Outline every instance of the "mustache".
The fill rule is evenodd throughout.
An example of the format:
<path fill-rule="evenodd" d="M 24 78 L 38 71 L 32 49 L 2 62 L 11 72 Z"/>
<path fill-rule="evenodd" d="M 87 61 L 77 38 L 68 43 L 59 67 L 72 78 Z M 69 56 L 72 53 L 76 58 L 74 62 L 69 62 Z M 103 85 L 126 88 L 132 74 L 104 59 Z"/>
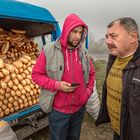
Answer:
<path fill-rule="evenodd" d="M 116 48 L 116 46 L 114 45 L 107 45 L 109 49 Z"/>
<path fill-rule="evenodd" d="M 78 41 L 79 43 L 80 39 L 75 39 L 72 41 Z"/>

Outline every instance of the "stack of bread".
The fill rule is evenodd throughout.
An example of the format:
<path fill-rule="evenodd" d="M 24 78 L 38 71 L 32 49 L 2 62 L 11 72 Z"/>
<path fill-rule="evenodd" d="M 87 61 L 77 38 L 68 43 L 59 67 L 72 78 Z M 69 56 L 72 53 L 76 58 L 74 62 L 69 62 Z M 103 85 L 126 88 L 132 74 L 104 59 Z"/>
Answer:
<path fill-rule="evenodd" d="M 39 87 L 32 81 L 31 76 L 32 68 L 34 65 L 36 61 L 38 54 L 37 44 L 34 43 L 32 38 L 29 38 L 25 36 L 25 31 L 14 30 L 10 31 L 5 31 L 2 29 L 0 29 L 0 118 L 1 118 L 10 114 L 28 107 L 38 103 L 38 102 L 40 91 Z"/>
<path fill-rule="evenodd" d="M 26 37 L 26 31 L 20 30 L 11 29 L 11 31 L 6 31 L 1 28 L 0 29 L 0 58 L 3 59 L 7 59 L 7 61 L 10 60 L 8 61 L 12 60 L 12 61 L 17 59 L 24 54 L 33 55 L 37 56 L 38 54 L 38 46 L 35 42 L 34 44 L 33 38 L 29 37 Z"/>

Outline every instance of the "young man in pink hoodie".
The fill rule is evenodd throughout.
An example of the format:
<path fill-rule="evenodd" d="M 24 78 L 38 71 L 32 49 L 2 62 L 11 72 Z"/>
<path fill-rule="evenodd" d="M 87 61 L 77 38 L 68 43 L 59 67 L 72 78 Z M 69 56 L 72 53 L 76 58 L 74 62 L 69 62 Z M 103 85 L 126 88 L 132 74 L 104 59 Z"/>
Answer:
<path fill-rule="evenodd" d="M 84 42 L 86 38 L 88 29 L 87 25 L 75 14 L 71 14 L 67 16 L 64 22 L 62 33 L 60 38 L 58 38 L 55 42 L 47 44 L 43 49 L 33 69 L 32 74 L 32 78 L 34 82 L 38 84 L 41 88 L 40 103 L 41 107 L 45 112 L 49 112 L 48 114 L 49 118 L 50 138 L 52 140 L 79 140 L 80 136 L 81 125 L 83 118 L 85 109 L 85 105 L 88 99 L 92 93 L 94 84 L 95 76 L 95 71 L 91 60 L 88 55 L 87 49 L 85 47 Z"/>

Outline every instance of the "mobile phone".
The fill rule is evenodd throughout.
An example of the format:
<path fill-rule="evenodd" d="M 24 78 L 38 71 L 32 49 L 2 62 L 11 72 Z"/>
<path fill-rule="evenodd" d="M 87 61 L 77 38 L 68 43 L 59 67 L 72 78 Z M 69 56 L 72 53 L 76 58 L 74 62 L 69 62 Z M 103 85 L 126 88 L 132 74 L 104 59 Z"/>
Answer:
<path fill-rule="evenodd" d="M 79 86 L 81 84 L 77 83 L 72 83 L 71 86 L 76 87 L 74 86 Z"/>

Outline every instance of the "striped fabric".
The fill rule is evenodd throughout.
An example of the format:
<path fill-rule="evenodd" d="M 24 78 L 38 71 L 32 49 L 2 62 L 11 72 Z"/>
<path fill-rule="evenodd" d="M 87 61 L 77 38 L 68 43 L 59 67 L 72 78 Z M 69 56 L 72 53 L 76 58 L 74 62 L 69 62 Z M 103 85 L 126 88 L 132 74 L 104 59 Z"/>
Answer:
<path fill-rule="evenodd" d="M 88 100 L 87 104 L 86 105 L 86 109 L 89 114 L 96 120 L 99 112 L 100 106 L 100 102 L 98 94 L 96 87 L 96 81 L 94 84 L 93 92 Z"/>

